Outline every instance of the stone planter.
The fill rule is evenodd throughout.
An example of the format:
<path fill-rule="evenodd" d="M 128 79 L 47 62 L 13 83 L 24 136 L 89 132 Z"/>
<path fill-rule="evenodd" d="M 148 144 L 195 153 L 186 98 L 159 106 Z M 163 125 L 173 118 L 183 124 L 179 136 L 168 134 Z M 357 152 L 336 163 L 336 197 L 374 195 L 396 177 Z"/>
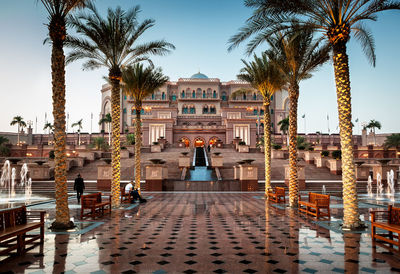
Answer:
<path fill-rule="evenodd" d="M 249 151 L 249 146 L 247 145 L 238 145 L 238 152 L 241 153 L 248 153 Z"/>
<path fill-rule="evenodd" d="M 314 163 L 314 158 L 319 155 L 320 157 L 320 152 L 318 151 L 305 151 L 304 155 L 304 159 L 307 163 L 312 164 Z"/>
<path fill-rule="evenodd" d="M 326 167 L 326 163 L 330 158 L 323 157 L 320 155 L 316 155 L 314 158 L 314 164 L 319 168 Z"/>
<path fill-rule="evenodd" d="M 298 168 L 297 172 L 298 178 L 299 190 L 304 190 L 306 189 L 305 178 L 305 166 L 301 164 L 298 164 L 297 168 Z M 289 165 L 284 165 L 285 169 L 285 183 L 287 187 L 289 187 L 289 183 L 290 173 Z"/>
<path fill-rule="evenodd" d="M 153 153 L 157 153 L 161 152 L 161 145 L 159 144 L 157 145 L 151 145 L 151 152 Z"/>
<path fill-rule="evenodd" d="M 89 151 L 80 151 L 78 154 L 79 156 L 84 158 L 88 160 L 89 161 L 94 161 L 96 159 L 95 154 L 95 152 Z"/>
<path fill-rule="evenodd" d="M 224 160 L 223 156 L 212 155 L 211 158 L 211 166 L 214 167 L 222 167 L 223 165 L 223 160 Z"/>
<path fill-rule="evenodd" d="M 168 177 L 168 169 L 162 164 L 148 164 L 150 165 L 146 165 L 145 170 L 146 190 L 147 191 L 162 191 L 163 189 L 163 181 L 167 179 Z"/>
<path fill-rule="evenodd" d="M 258 167 L 254 165 L 248 164 L 241 164 L 243 165 L 239 165 L 239 178 L 242 192 L 243 191 L 258 191 Z"/>
<path fill-rule="evenodd" d="M 157 140 L 161 147 L 161 149 L 164 149 L 167 143 L 167 140 L 164 138 L 160 138 Z"/>
<path fill-rule="evenodd" d="M 271 158 L 274 159 L 285 159 L 285 151 L 281 150 L 277 150 L 273 149 L 271 152 Z"/>
<path fill-rule="evenodd" d="M 48 180 L 51 178 L 50 175 L 50 166 L 46 164 L 39 165 L 37 164 L 29 164 L 28 166 L 30 179 L 31 178 L 33 181 L 44 180 Z"/>
<path fill-rule="evenodd" d="M 362 165 L 360 166 L 356 166 L 355 169 L 356 176 L 356 180 L 368 180 L 370 168 L 370 166 L 366 166 Z"/>
<path fill-rule="evenodd" d="M 181 155 L 183 156 L 179 156 L 179 167 L 185 167 L 190 168 L 191 164 L 191 158 L 189 156 L 185 156 Z"/>
<path fill-rule="evenodd" d="M 341 160 L 331 159 L 326 162 L 326 165 L 330 171 L 331 174 L 340 175 L 342 174 L 341 164 Z"/>
<path fill-rule="evenodd" d="M 129 153 L 130 153 L 127 149 L 123 149 L 120 151 L 120 155 L 122 159 L 126 159 L 129 158 Z"/>
<path fill-rule="evenodd" d="M 243 141 L 242 140 L 241 138 L 236 138 L 232 140 L 233 146 L 234 144 L 235 149 L 237 149 L 239 142 Z"/>
<path fill-rule="evenodd" d="M 83 157 L 68 157 L 68 159 L 70 162 L 70 167 L 83 167 L 84 165 L 85 158 Z"/>
<path fill-rule="evenodd" d="M 135 152 L 135 146 L 133 145 L 126 145 L 127 150 L 131 153 L 134 154 Z"/>
<path fill-rule="evenodd" d="M 112 169 L 110 164 L 99 164 L 97 167 L 98 171 L 97 176 L 97 189 L 99 190 L 110 191 L 111 189 L 112 173 Z"/>

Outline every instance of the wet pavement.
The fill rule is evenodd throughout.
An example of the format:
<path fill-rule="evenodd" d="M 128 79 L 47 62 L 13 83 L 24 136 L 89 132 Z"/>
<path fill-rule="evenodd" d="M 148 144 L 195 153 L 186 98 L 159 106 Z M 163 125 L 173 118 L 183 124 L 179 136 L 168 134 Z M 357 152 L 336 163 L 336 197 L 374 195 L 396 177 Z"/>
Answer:
<path fill-rule="evenodd" d="M 124 209 L 113 210 L 112 214 L 80 225 L 83 233 L 58 234 L 46 233 L 44 246 L 31 249 L 23 256 L 12 258 L 0 264 L 0 272 L 21 273 L 197 273 L 386 273 L 400 271 L 400 252 L 385 247 L 372 245 L 370 231 L 343 234 L 332 225 L 341 219 L 343 211 L 340 199 L 332 199 L 332 222 L 317 222 L 312 218 L 304 216 L 282 205 L 277 206 L 264 200 L 262 193 L 204 193 L 144 193 L 144 196 L 153 196 L 144 204 L 126 205 Z M 383 209 L 378 205 L 367 204 L 360 207 L 361 218 L 368 221 L 370 208 Z M 49 221 L 54 217 L 54 208 L 52 204 L 42 204 L 31 208 L 47 210 Z M 71 199 L 70 212 L 76 221 L 80 210 L 75 199 Z M 39 254 L 42 247 L 43 254 Z"/>

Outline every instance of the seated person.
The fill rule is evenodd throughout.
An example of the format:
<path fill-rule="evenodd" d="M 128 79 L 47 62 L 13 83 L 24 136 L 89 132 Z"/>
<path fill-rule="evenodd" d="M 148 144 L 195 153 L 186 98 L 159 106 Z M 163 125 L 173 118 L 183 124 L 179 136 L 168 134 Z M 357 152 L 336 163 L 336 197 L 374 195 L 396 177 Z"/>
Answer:
<path fill-rule="evenodd" d="M 147 202 L 146 199 L 142 198 L 139 193 L 137 187 L 135 190 L 133 187 L 133 183 L 131 180 L 125 187 L 125 193 L 130 193 L 131 197 L 131 203 L 136 202 L 134 201 L 139 200 L 140 203 Z"/>

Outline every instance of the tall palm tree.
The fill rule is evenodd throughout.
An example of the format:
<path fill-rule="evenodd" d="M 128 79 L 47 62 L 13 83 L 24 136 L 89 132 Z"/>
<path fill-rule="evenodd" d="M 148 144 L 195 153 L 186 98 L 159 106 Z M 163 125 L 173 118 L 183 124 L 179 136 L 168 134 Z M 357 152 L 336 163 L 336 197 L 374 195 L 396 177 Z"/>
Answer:
<path fill-rule="evenodd" d="M 244 67 L 241 69 L 240 74 L 237 75 L 238 79 L 249 82 L 253 88 L 257 89 L 263 97 L 264 117 L 264 140 L 265 162 L 265 195 L 271 187 L 271 124 L 270 109 L 271 97 L 276 92 L 284 88 L 286 83 L 284 78 L 278 68 L 271 62 L 267 58 L 266 54 L 263 53 L 261 57 L 254 56 L 254 61 L 248 62 L 242 60 Z"/>
<path fill-rule="evenodd" d="M 14 119 L 10 122 L 11 127 L 12 126 L 14 125 L 17 124 L 17 144 L 21 143 L 20 142 L 20 128 L 26 127 L 26 123 L 25 122 L 21 116 L 16 116 L 12 118 Z"/>
<path fill-rule="evenodd" d="M 84 8 L 91 0 L 35 0 L 41 2 L 47 11 L 49 22 L 48 27 L 50 40 L 52 44 L 51 64 L 52 72 L 52 83 L 54 127 L 54 136 L 55 142 L 54 146 L 55 158 L 55 168 L 54 172 L 55 184 L 56 210 L 56 218 L 52 225 L 53 228 L 65 229 L 75 226 L 70 220 L 68 204 L 66 157 L 65 144 L 66 142 L 65 125 L 65 58 L 63 48 L 67 34 L 66 27 L 66 20 L 68 15 L 77 8 Z"/>
<path fill-rule="evenodd" d="M 256 9 L 252 16 L 236 35 L 231 38 L 231 48 L 233 48 L 251 36 L 256 35 L 249 47 L 255 47 L 265 39 L 280 30 L 291 28 L 291 22 L 297 22 L 304 29 L 310 29 L 322 34 L 322 38 L 327 40 L 333 48 L 333 61 L 335 77 L 339 118 L 340 135 L 342 154 L 342 171 L 344 214 L 343 229 L 352 229 L 363 226 L 359 216 L 353 155 L 351 117 L 351 101 L 349 67 L 347 51 L 347 44 L 352 33 L 361 44 L 363 49 L 373 66 L 376 60 L 373 37 L 363 23 L 368 20 L 377 21 L 377 14 L 383 11 L 400 9 L 399 1 L 381 0 L 347 0 L 343 1 L 333 0 L 298 0 L 286 1 L 264 0 L 245 0 L 246 6 Z"/>
<path fill-rule="evenodd" d="M 101 125 L 105 123 L 107 124 L 108 136 L 108 144 L 111 145 L 111 133 L 110 126 L 112 122 L 112 118 L 110 113 L 107 113 L 101 120 L 100 118 L 99 125 Z"/>
<path fill-rule="evenodd" d="M 113 207 L 119 207 L 120 203 L 120 103 L 120 84 L 122 76 L 122 68 L 135 63 L 143 61 L 150 61 L 149 55 L 165 55 L 175 48 L 173 45 L 163 40 L 154 41 L 146 43 L 138 44 L 138 40 L 145 31 L 154 26 L 155 21 L 150 19 L 145 19 L 142 23 L 138 23 L 137 16 L 140 11 L 139 5 L 127 11 L 123 11 L 119 6 L 114 10 L 108 8 L 107 18 L 101 17 L 94 5 L 89 5 L 90 13 L 88 14 L 83 13 L 71 19 L 71 24 L 81 38 L 71 36 L 67 44 L 73 49 L 67 58 L 67 63 L 81 59 L 88 59 L 83 65 L 83 69 L 93 69 L 104 67 L 108 69 L 108 80 L 111 85 L 112 116 L 112 183 L 111 190 Z"/>
<path fill-rule="evenodd" d="M 78 131 L 77 129 L 78 135 L 78 144 L 80 147 L 81 142 L 80 141 L 80 134 L 82 127 L 83 129 L 82 125 L 83 119 L 80 119 L 80 120 L 72 124 L 71 127 L 78 127 Z"/>
<path fill-rule="evenodd" d="M 53 131 L 54 127 L 52 123 L 48 122 L 46 123 L 45 124 L 43 130 L 47 130 L 46 129 L 48 130 L 48 134 L 49 136 L 52 131 Z"/>
<path fill-rule="evenodd" d="M 297 149 L 297 115 L 299 91 L 299 85 L 301 81 L 310 78 L 313 72 L 317 69 L 329 59 L 329 54 L 330 48 L 329 44 L 321 45 L 321 40 L 313 40 L 313 32 L 309 29 L 300 31 L 296 31 L 299 27 L 293 24 L 291 32 L 285 33 L 278 33 L 267 40 L 271 48 L 266 51 L 267 56 L 280 69 L 288 84 L 289 100 L 289 147 L 289 203 L 291 207 L 297 207 L 298 199 Z"/>
<path fill-rule="evenodd" d="M 131 96 L 134 101 L 134 106 L 136 114 L 135 127 L 135 136 L 137 136 L 135 143 L 135 187 L 140 190 L 141 169 L 140 152 L 142 140 L 141 139 L 141 117 L 142 103 L 144 99 L 152 94 L 169 80 L 168 77 L 163 75 L 161 68 L 154 69 L 151 67 L 144 68 L 142 64 L 134 64 L 136 65 L 130 66 L 123 70 L 122 79 L 124 83 L 122 87 L 125 94 Z"/>
<path fill-rule="evenodd" d="M 381 128 L 382 127 L 380 122 L 375 120 L 370 120 L 370 121 L 366 126 L 366 128 L 368 128 L 372 130 L 374 137 L 374 143 L 376 146 L 376 137 L 375 130 L 376 128 L 380 130 Z"/>

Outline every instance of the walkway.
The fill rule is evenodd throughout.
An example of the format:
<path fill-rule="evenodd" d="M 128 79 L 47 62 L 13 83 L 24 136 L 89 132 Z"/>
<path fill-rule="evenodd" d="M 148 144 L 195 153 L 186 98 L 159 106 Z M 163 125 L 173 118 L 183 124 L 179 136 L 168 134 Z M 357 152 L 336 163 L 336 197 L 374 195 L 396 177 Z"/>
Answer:
<path fill-rule="evenodd" d="M 257 273 L 314 273 L 318 272 L 325 273 L 337 272 L 342 274 L 346 269 L 350 273 L 383 273 L 393 271 L 400 271 L 400 256 L 398 252 L 392 253 L 381 247 L 373 248 L 369 233 L 359 233 L 343 234 L 324 228 L 290 210 L 283 207 L 270 204 L 264 200 L 261 193 L 144 193 L 154 197 L 147 202 L 131 209 L 115 210 L 112 215 L 103 219 L 104 223 L 84 234 L 57 235 L 49 234 L 45 235 L 44 256 L 38 255 L 39 247 L 28 252 L 25 256 L 16 258 L 0 266 L 0 272 L 19 273 L 87 273 Z M 332 213 L 336 218 L 342 214 L 341 204 L 335 199 Z M 71 203 L 71 214 L 76 218 L 79 212 L 79 206 Z M 368 218 L 368 209 L 361 206 L 362 218 Z M 46 208 L 50 213 L 50 219 L 54 214 L 54 210 Z M 37 208 L 50 206 L 42 205 Z"/>

